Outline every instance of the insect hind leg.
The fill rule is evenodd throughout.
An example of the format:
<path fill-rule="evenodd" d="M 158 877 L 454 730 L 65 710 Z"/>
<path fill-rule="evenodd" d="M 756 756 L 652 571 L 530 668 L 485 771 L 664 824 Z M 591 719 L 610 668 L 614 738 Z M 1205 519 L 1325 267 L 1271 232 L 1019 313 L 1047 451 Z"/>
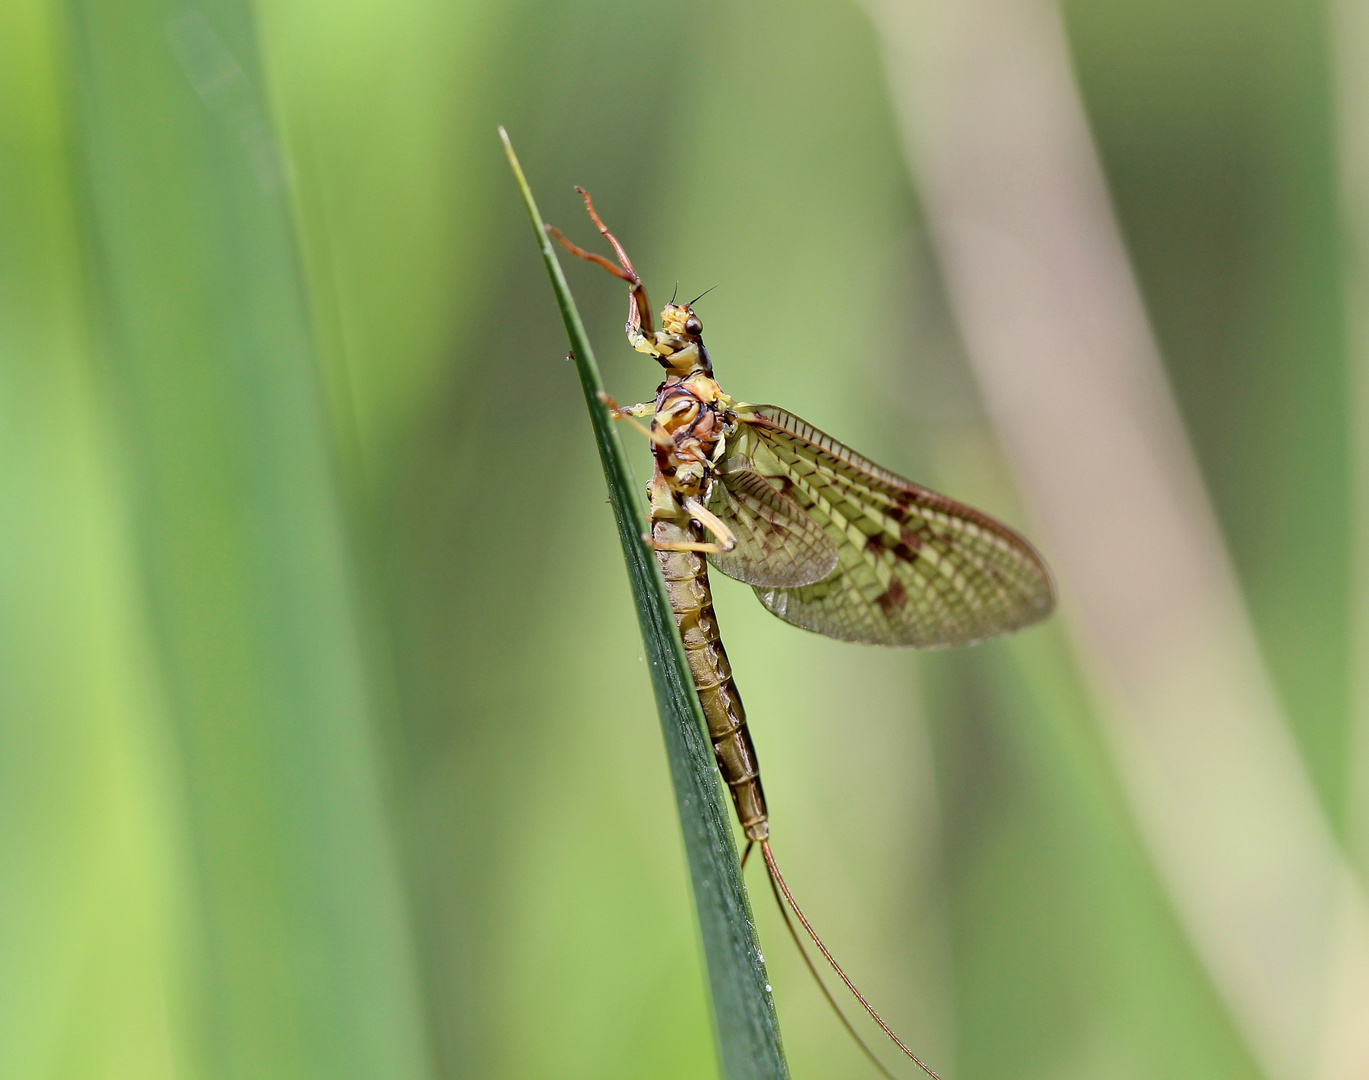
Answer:
<path fill-rule="evenodd" d="M 643 538 L 653 549 L 664 551 L 690 551 L 711 554 L 725 554 L 735 549 L 737 545 L 736 537 L 726 524 L 693 497 L 684 499 L 682 506 L 686 515 L 700 524 L 717 538 L 716 542 L 680 541 L 660 541 L 648 535 Z"/>

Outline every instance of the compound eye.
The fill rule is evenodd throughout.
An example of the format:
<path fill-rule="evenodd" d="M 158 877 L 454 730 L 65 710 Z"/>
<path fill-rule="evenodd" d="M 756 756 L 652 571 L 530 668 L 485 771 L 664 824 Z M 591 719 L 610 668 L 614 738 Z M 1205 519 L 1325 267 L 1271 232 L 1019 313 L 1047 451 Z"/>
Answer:
<path fill-rule="evenodd" d="M 702 324 L 696 315 L 690 315 L 684 323 L 684 329 L 686 333 L 692 336 L 697 336 L 701 334 L 702 330 Z"/>

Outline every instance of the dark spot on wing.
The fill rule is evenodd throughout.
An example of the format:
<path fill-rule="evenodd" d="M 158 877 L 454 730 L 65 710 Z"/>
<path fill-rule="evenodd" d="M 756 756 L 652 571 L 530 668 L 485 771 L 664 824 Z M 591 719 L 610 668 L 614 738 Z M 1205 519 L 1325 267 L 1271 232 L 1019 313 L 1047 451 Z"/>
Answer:
<path fill-rule="evenodd" d="M 893 612 L 906 602 L 907 594 L 902 582 L 895 577 L 886 590 L 875 599 L 887 617 L 892 617 Z"/>
<path fill-rule="evenodd" d="M 893 550 L 896 557 L 906 562 L 912 562 L 916 560 L 923 543 L 922 537 L 915 532 L 905 527 L 900 530 L 900 541 Z"/>

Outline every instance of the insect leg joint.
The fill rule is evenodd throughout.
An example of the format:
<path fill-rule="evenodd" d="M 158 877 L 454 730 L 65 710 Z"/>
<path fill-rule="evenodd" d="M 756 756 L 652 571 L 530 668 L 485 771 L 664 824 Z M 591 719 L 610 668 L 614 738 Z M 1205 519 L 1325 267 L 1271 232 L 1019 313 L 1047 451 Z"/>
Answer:
<path fill-rule="evenodd" d="M 650 429 L 636 418 L 651 415 L 654 411 L 654 403 L 642 403 L 624 408 L 618 407 L 614 399 L 605 392 L 599 390 L 597 397 L 609 410 L 610 418 L 614 420 L 625 420 L 655 444 L 667 448 L 673 449 L 675 444 L 668 436 L 661 432 Z"/>

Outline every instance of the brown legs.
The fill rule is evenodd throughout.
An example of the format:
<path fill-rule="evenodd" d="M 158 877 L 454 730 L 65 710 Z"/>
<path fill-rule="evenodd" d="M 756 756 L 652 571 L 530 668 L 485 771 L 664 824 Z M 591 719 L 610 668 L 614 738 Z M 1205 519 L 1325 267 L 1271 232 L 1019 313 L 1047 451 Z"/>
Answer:
<path fill-rule="evenodd" d="M 624 249 L 599 217 L 593 206 L 589 193 L 577 185 L 576 189 L 584 200 L 587 212 L 598 229 L 611 245 L 618 257 L 621 267 L 614 266 L 607 258 L 579 247 L 570 241 L 555 226 L 545 225 L 546 231 L 573 255 L 597 265 L 630 285 L 630 304 L 626 330 L 635 347 L 638 338 L 644 335 L 649 339 L 654 335 L 651 311 L 645 289 Z"/>

